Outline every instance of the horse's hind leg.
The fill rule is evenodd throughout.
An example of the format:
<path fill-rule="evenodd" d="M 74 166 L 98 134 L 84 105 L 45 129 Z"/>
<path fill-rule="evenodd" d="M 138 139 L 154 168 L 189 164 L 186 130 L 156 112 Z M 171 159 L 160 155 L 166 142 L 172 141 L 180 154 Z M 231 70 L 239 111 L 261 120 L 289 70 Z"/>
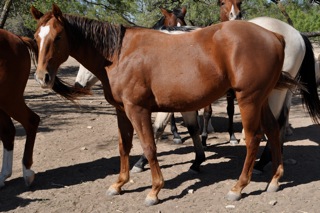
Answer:
<path fill-rule="evenodd" d="M 203 147 L 206 147 L 207 146 L 206 142 L 208 137 L 208 127 L 210 123 L 211 125 L 210 119 L 212 115 L 212 109 L 211 105 L 209 105 L 204 108 L 203 117 L 204 123 L 201 136 L 202 143 Z"/>
<path fill-rule="evenodd" d="M 173 112 L 170 120 L 171 127 L 171 131 L 173 135 L 173 139 L 174 143 L 178 144 L 182 144 L 182 140 L 180 134 L 179 136 L 178 131 L 175 120 L 174 114 Z"/>
<path fill-rule="evenodd" d="M 247 152 L 243 168 L 239 179 L 234 187 L 228 192 L 227 199 L 230 200 L 239 200 L 241 197 L 241 193 L 244 188 L 248 185 L 251 179 L 252 172 L 259 146 L 262 136 L 262 132 L 260 127 L 261 115 L 261 109 L 258 102 L 256 103 L 246 103 L 246 99 L 242 101 L 239 97 L 238 100 L 239 106 L 242 118 L 242 121 L 246 136 L 246 148 Z"/>
<path fill-rule="evenodd" d="M 3 156 L 2 167 L 0 175 L 0 188 L 4 186 L 5 185 L 4 183 L 6 179 L 10 177 L 12 173 L 13 157 L 14 140 L 15 134 L 15 128 L 13 124 L 11 119 L 4 111 L 0 110 L 0 137 L 3 143 Z"/>
<path fill-rule="evenodd" d="M 203 147 L 200 138 L 200 136 L 199 131 L 200 133 L 199 125 L 197 119 L 198 114 L 197 111 L 194 111 L 190 112 L 185 112 L 181 113 L 183 117 L 185 123 L 187 127 L 189 133 L 192 138 L 193 143 L 196 155 L 195 160 L 190 168 L 191 171 L 199 172 L 201 163 L 205 161 L 205 156 Z"/>
<path fill-rule="evenodd" d="M 270 109 L 268 104 L 266 104 L 263 111 L 262 116 L 262 124 L 263 130 L 267 136 L 270 144 L 270 148 L 272 156 L 273 170 L 273 177 L 268 187 L 267 191 L 277 191 L 279 187 L 279 180 L 283 175 L 283 168 L 282 155 L 280 137 L 279 130 L 279 126 Z"/>
<path fill-rule="evenodd" d="M 230 138 L 230 141 L 231 145 L 235 145 L 238 144 L 238 141 L 236 137 L 235 136 L 233 126 L 234 107 L 234 103 L 235 95 L 234 91 L 231 89 L 227 91 L 227 105 L 228 123 L 228 130 Z"/>
<path fill-rule="evenodd" d="M 13 106 L 17 106 L 18 107 L 13 107 L 9 110 L 8 111 L 12 118 L 19 122 L 24 128 L 26 132 L 26 141 L 25 146 L 22 163 L 23 169 L 23 175 L 26 185 L 29 186 L 31 185 L 34 179 L 34 171 L 30 170 L 33 163 L 33 152 L 36 135 L 38 127 L 40 121 L 40 117 L 29 108 L 26 105 L 23 100 L 22 98 L 20 102 Z"/>
<path fill-rule="evenodd" d="M 278 119 L 278 123 L 280 131 L 281 153 L 282 152 L 283 154 L 283 144 L 285 140 L 287 133 L 289 121 L 289 114 L 291 103 L 292 96 L 292 92 L 288 90 L 286 96 L 285 102 L 284 102 Z M 259 160 L 254 167 L 254 173 L 257 174 L 261 174 L 263 173 L 263 169 L 268 163 L 272 161 L 272 157 L 271 153 L 269 139 Z"/>

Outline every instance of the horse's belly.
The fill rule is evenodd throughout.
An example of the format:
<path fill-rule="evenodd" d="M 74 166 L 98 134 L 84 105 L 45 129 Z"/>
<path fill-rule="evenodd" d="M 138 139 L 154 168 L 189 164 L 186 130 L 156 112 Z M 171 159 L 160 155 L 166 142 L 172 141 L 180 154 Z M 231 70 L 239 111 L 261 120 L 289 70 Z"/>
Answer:
<path fill-rule="evenodd" d="M 209 90 L 201 89 L 201 85 L 191 85 L 188 88 L 184 87 L 177 87 L 171 91 L 164 91 L 158 94 L 154 94 L 155 98 L 155 101 L 159 111 L 178 111 L 180 112 L 197 110 L 211 104 L 213 102 L 221 97 L 226 94 L 227 88 L 222 87 L 218 88 L 213 88 L 212 86 Z"/>

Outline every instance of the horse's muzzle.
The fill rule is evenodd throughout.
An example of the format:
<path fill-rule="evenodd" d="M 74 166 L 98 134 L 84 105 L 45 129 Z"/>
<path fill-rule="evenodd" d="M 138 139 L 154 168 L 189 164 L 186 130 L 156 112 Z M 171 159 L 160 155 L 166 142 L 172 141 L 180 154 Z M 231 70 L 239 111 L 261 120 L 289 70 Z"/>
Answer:
<path fill-rule="evenodd" d="M 34 76 L 35 80 L 39 83 L 42 88 L 47 88 L 51 89 L 53 86 L 53 82 L 51 76 L 50 77 L 49 73 L 46 72 L 44 75 L 45 76 L 41 76 L 37 75 L 37 73 L 34 74 Z"/>

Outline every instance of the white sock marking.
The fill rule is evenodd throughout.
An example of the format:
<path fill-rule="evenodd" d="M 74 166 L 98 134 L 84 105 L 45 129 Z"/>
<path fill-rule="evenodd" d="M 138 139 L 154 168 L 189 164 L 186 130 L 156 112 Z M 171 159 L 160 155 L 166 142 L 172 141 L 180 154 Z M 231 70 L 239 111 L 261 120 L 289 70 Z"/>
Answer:
<path fill-rule="evenodd" d="M 12 172 L 13 162 L 13 151 L 9 151 L 4 148 L 3 151 L 3 159 L 1 172 L 0 177 L 0 186 L 2 181 L 3 183 L 7 178 L 11 176 Z"/>

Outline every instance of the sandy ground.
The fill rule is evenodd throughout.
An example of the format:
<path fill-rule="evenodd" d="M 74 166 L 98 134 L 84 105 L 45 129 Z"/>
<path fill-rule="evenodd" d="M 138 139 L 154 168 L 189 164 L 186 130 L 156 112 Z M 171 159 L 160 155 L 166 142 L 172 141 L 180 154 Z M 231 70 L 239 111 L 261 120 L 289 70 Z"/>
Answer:
<path fill-rule="evenodd" d="M 266 166 L 264 175 L 258 176 L 253 176 L 251 183 L 243 190 L 243 197 L 240 201 L 232 202 L 226 200 L 225 195 L 235 183 L 240 174 L 245 154 L 245 147 L 243 143 L 233 147 L 228 144 L 226 105 L 225 97 L 213 104 L 214 113 L 213 124 L 216 132 L 210 134 L 206 153 L 207 161 L 202 165 L 200 174 L 192 174 L 187 172 L 194 157 L 192 142 L 184 126 L 180 114 L 176 114 L 179 131 L 185 142 L 181 145 L 174 145 L 168 126 L 162 139 L 158 144 L 158 157 L 165 181 L 165 185 L 159 194 L 160 204 L 150 207 L 144 207 L 144 200 L 151 187 L 151 176 L 149 168 L 144 172 L 131 175 L 130 180 L 123 188 L 123 194 L 111 198 L 105 195 L 107 188 L 116 180 L 119 169 L 119 161 L 116 118 L 114 108 L 104 100 L 100 85 L 94 86 L 94 96 L 82 98 L 77 106 L 62 99 L 51 91 L 41 89 L 31 75 L 25 93 L 27 104 L 42 118 L 37 137 L 34 152 L 34 163 L 33 168 L 36 173 L 36 178 L 33 187 L 26 188 L 22 176 L 21 161 L 25 138 L 25 133 L 20 124 L 16 123 L 17 131 L 15 146 L 13 175 L 8 180 L 5 187 L 0 190 L 0 212 L 7 212 L 151 212 L 268 212 L 320 212 L 320 127 L 313 123 L 301 105 L 300 97 L 295 95 L 291 111 L 290 122 L 293 128 L 294 134 L 288 137 L 284 150 L 285 174 L 281 181 L 281 190 L 275 193 L 267 193 L 265 189 L 271 176 L 271 165 Z M 60 75 L 69 82 L 73 82 L 78 68 L 78 63 L 71 59 L 62 67 Z M 138 159 L 141 149 L 138 139 L 135 135 L 131 155 L 131 166 Z M 241 125 L 239 111 L 236 106 L 235 123 L 236 136 L 240 138 Z M 262 141 L 260 152 L 266 143 Z"/>

